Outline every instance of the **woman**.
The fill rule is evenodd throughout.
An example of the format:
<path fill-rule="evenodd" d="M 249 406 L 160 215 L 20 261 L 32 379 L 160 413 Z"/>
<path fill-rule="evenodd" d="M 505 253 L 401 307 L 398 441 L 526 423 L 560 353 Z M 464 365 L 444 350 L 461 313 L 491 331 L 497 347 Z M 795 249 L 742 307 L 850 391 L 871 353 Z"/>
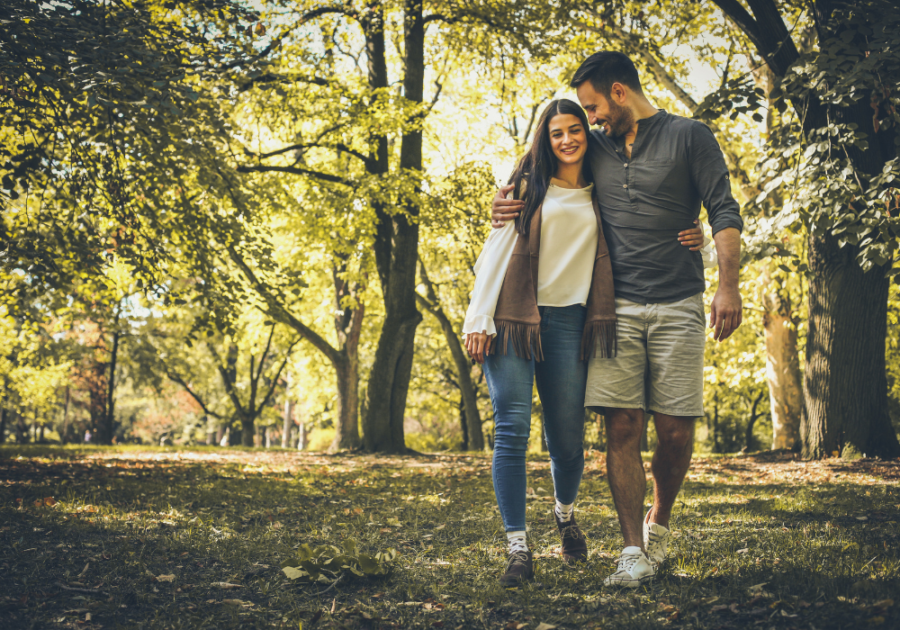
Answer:
<path fill-rule="evenodd" d="M 535 377 L 543 408 L 545 436 L 550 456 L 556 503 L 554 515 L 562 540 L 562 557 L 569 562 L 587 559 L 587 543 L 574 518 L 574 506 L 583 471 L 584 400 L 588 358 L 597 351 L 601 357 L 615 356 L 616 320 L 611 264 L 586 159 L 589 125 L 583 109 L 573 101 L 562 99 L 550 102 L 538 122 L 532 146 L 518 164 L 510 180 L 515 197 L 526 202 L 517 220 L 492 231 L 476 264 L 476 282 L 463 330 L 469 355 L 483 365 L 494 409 L 495 433 L 492 473 L 495 491 L 509 542 L 509 559 L 500 583 L 508 587 L 533 578 L 533 559 L 526 540 L 526 475 L 525 456 L 530 432 L 532 389 Z M 697 245 L 703 235 L 697 228 L 686 245 Z"/>

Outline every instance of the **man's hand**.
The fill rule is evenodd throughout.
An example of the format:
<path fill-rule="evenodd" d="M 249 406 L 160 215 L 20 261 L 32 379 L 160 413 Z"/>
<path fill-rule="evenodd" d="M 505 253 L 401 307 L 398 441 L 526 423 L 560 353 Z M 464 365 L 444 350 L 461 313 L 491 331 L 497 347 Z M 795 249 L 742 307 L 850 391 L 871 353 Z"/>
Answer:
<path fill-rule="evenodd" d="M 714 338 L 720 342 L 728 338 L 742 323 L 742 299 L 738 290 L 726 289 L 720 286 L 713 299 L 710 310 L 710 320 L 709 327 L 714 329 Z"/>
<path fill-rule="evenodd" d="M 742 323 L 742 300 L 739 289 L 740 232 L 737 228 L 729 227 L 716 232 L 713 237 L 716 243 L 716 247 L 719 257 L 719 287 L 713 300 L 710 311 L 710 328 L 714 328 L 714 336 L 717 341 L 721 341 L 729 337 Z"/>
<path fill-rule="evenodd" d="M 690 251 L 698 251 L 703 247 L 704 241 L 703 229 L 699 224 L 699 220 L 695 220 L 694 223 L 697 227 L 682 231 L 678 233 L 678 241 L 684 246 L 690 248 Z"/>
<path fill-rule="evenodd" d="M 514 185 L 508 185 L 500 188 L 497 193 L 492 202 L 492 228 L 502 228 L 506 222 L 513 220 L 518 217 L 520 212 L 524 207 L 524 202 L 520 200 L 507 199 L 507 195 L 513 190 Z"/>
<path fill-rule="evenodd" d="M 465 341 L 465 347 L 470 357 L 478 364 L 483 364 L 485 357 L 489 355 L 492 342 L 494 336 L 489 336 L 483 333 L 467 333 Z"/>

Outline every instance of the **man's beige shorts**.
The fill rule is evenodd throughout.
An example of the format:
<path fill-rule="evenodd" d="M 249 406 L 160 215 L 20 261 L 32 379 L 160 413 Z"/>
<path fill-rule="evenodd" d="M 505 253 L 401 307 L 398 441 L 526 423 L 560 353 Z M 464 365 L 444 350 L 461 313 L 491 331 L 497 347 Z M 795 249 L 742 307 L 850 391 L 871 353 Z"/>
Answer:
<path fill-rule="evenodd" d="M 616 358 L 608 359 L 593 357 L 589 364 L 585 406 L 636 409 L 675 416 L 698 417 L 703 415 L 703 381 L 704 351 L 706 336 L 703 294 L 699 294 L 673 303 L 641 304 L 620 298 L 616 299 L 618 353 Z"/>

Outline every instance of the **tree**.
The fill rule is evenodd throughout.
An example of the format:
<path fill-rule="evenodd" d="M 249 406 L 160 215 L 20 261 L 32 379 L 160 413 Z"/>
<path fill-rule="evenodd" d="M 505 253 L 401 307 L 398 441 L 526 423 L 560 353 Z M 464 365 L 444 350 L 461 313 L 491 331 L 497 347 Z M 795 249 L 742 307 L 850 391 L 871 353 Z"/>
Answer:
<path fill-rule="evenodd" d="M 900 66 L 892 41 L 900 22 L 900 12 L 894 3 L 877 0 L 850 4 L 819 0 L 810 4 L 817 47 L 801 55 L 786 24 L 784 14 L 774 0 L 749 0 L 750 13 L 735 0 L 714 0 L 723 12 L 741 29 L 780 82 L 779 94 L 793 106 L 796 116 L 785 144 L 772 146 L 769 190 L 775 190 L 783 178 L 796 197 L 792 206 L 783 210 L 780 225 L 802 224 L 808 232 L 809 317 L 804 388 L 805 404 L 801 430 L 804 456 L 816 458 L 838 453 L 850 458 L 865 455 L 887 457 L 900 456 L 900 444 L 889 420 L 885 369 L 886 315 L 890 269 L 897 243 L 898 227 L 892 213 L 900 174 L 896 126 L 900 118 L 896 108 Z"/>

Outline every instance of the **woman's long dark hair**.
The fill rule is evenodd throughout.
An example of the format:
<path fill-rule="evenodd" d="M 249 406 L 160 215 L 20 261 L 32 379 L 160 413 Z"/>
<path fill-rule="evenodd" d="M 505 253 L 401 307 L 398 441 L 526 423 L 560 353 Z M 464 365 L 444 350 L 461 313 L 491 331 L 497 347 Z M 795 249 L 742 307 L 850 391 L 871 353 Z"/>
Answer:
<path fill-rule="evenodd" d="M 568 99 L 558 99 L 551 102 L 542 113 L 537 125 L 531 147 L 525 155 L 521 158 L 508 183 L 514 184 L 513 194 L 515 199 L 524 199 L 525 206 L 516 220 L 516 230 L 523 235 L 527 235 L 532 217 L 537 209 L 542 203 L 547 192 L 551 178 L 557 171 L 557 158 L 552 149 L 549 134 L 549 124 L 551 119 L 558 115 L 570 114 L 578 117 L 583 126 L 586 138 L 589 133 L 589 124 L 585 113 L 580 105 Z M 592 181 L 588 164 L 585 158 L 583 169 L 585 178 L 588 182 Z"/>

